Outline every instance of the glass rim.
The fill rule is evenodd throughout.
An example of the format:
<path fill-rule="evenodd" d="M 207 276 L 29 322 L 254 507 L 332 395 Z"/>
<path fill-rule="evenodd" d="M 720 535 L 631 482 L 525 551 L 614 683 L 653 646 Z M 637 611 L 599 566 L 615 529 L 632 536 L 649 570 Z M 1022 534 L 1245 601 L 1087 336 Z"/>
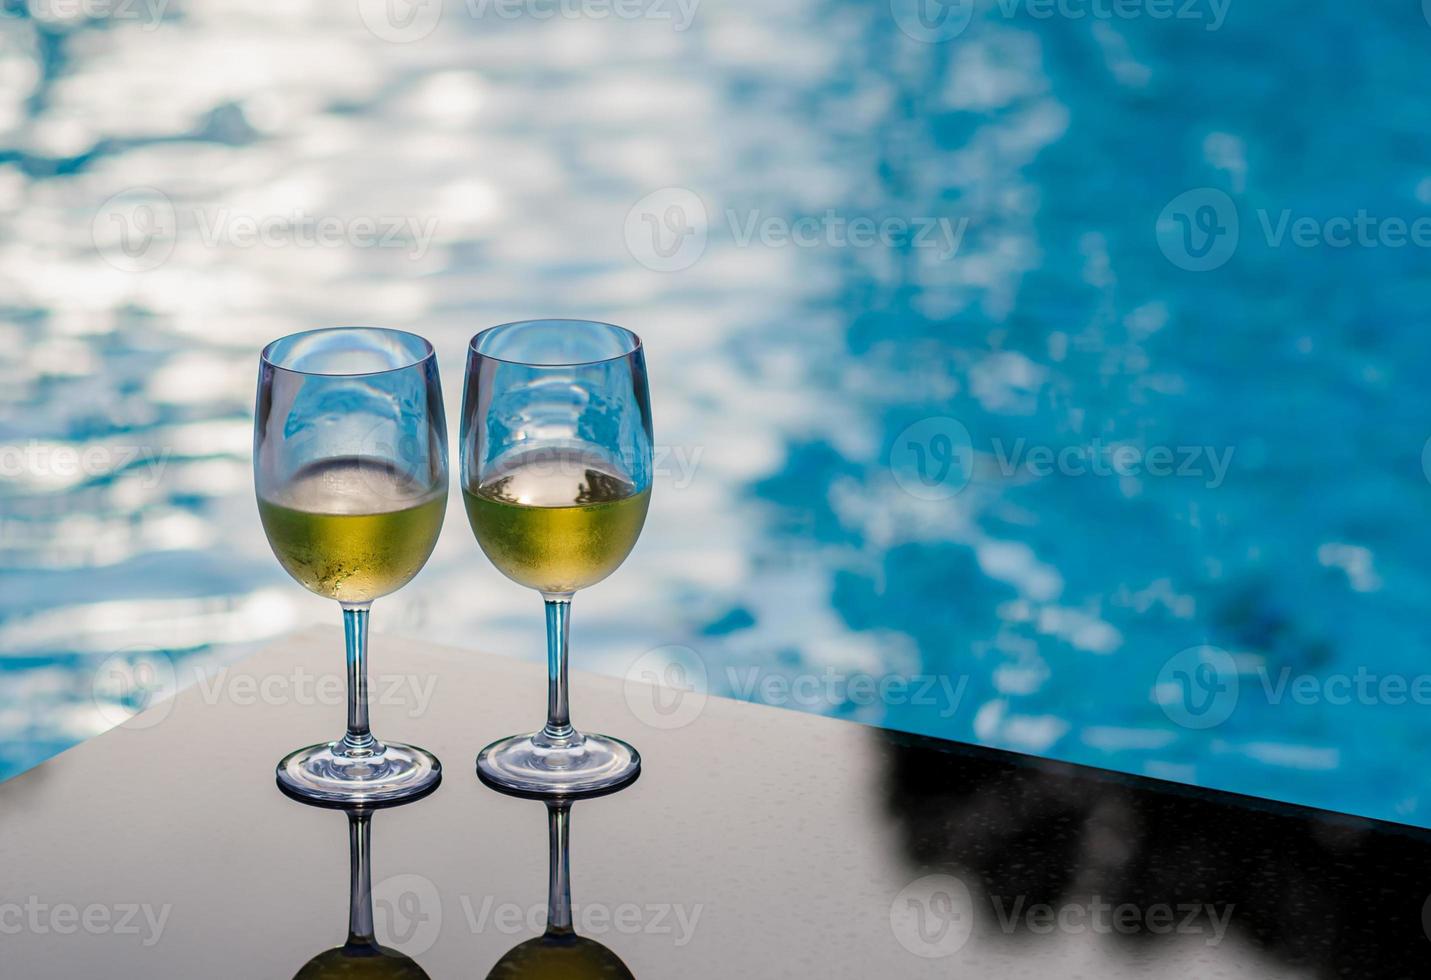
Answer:
<path fill-rule="evenodd" d="M 469 342 L 469 352 L 477 357 L 502 363 L 534 368 L 558 368 L 591 366 L 628 358 L 644 350 L 640 336 L 628 328 L 605 321 L 570 317 L 545 317 L 510 321 L 485 328 L 474 335 Z M 511 328 L 528 326 L 544 323 L 582 324 L 608 328 L 623 336 L 627 343 L 627 349 L 611 356 L 587 360 L 541 363 L 498 356 L 481 351 L 478 347 L 480 341 L 493 333 Z"/>
<path fill-rule="evenodd" d="M 415 333 L 394 328 L 358 325 L 347 325 L 309 329 L 277 338 L 264 345 L 260 355 L 261 363 L 276 370 L 309 377 L 348 378 L 375 376 L 412 369 L 436 357 L 435 349 L 427 339 Z M 418 341 L 423 353 L 407 363 L 378 370 L 346 372 L 331 372 L 306 370 L 278 363 L 270 356 L 278 344 L 319 334 L 339 332 L 361 332 L 394 335 Z"/>

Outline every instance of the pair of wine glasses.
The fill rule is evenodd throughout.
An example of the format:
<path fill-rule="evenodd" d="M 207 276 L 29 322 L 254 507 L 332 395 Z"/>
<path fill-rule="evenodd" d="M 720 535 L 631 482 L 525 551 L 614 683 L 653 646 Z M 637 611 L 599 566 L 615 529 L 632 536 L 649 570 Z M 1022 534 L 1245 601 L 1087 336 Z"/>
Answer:
<path fill-rule="evenodd" d="M 310 591 L 340 602 L 345 627 L 348 689 L 348 731 L 338 740 L 297 750 L 280 761 L 276 774 L 283 789 L 304 798 L 342 804 L 378 804 L 423 794 L 441 780 L 441 762 L 421 747 L 377 740 L 368 720 L 367 639 L 370 604 L 408 583 L 428 560 L 442 527 L 448 491 L 447 433 L 436 357 L 430 343 L 414 334 L 383 328 L 347 327 L 306 331 L 274 341 L 262 352 L 255 417 L 254 468 L 260 518 L 272 549 L 286 571 Z M 546 610 L 549 686 L 547 723 L 536 733 L 505 738 L 483 748 L 476 761 L 480 776 L 502 789 L 537 795 L 600 793 L 636 778 L 641 760 L 634 747 L 616 738 L 576 731 L 568 709 L 568 634 L 573 593 L 607 578 L 627 556 L 640 534 L 649 504 L 652 469 L 652 426 L 642 341 L 619 326 L 586 320 L 546 319 L 504 324 L 479 332 L 469 344 L 461 422 L 460 481 L 469 520 L 481 549 L 505 576 L 542 594 Z"/>

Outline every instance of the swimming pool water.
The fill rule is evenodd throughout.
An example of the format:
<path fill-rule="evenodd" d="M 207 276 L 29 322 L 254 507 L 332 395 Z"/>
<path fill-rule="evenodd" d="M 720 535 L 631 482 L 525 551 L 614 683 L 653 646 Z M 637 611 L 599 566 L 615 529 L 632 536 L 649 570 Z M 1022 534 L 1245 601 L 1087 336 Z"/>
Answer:
<path fill-rule="evenodd" d="M 730 695 L 1138 773 L 1427 825 L 1431 801 L 1414 759 L 1431 738 L 1419 613 L 1427 596 L 1427 415 L 1420 396 L 1431 266 L 1414 230 L 1431 212 L 1431 147 L 1420 97 L 1431 28 L 1416 5 L 1230 4 L 1199 19 L 1099 16 L 1095 5 L 972 4 L 968 22 L 914 19 L 904 2 L 699 3 L 686 29 L 663 17 L 501 16 L 449 0 L 425 36 L 387 41 L 369 5 L 176 3 L 157 17 L 56 21 L 8 7 L 0 32 L 0 672 L 0 774 L 14 773 L 123 717 L 96 671 L 159 651 L 183 666 L 212 669 L 295 625 L 337 616 L 282 575 L 257 525 L 248 459 L 257 349 L 274 336 L 322 324 L 377 323 L 419 331 L 439 348 L 454 432 L 465 340 L 482 326 L 530 315 L 589 316 L 630 325 L 647 339 L 660 458 L 648 527 L 627 565 L 574 607 L 575 667 L 621 674 L 651 663 Z M 439 551 L 408 589 L 377 604 L 373 627 L 540 660 L 538 602 L 486 566 L 454 501 Z"/>

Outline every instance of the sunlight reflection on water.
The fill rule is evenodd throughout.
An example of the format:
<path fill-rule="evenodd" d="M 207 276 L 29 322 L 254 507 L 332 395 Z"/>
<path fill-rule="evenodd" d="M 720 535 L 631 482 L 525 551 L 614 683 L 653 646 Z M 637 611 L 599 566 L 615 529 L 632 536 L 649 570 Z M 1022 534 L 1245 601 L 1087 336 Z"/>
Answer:
<path fill-rule="evenodd" d="M 883 3 L 701 4 L 689 31 L 658 19 L 490 18 L 449 2 L 430 34 L 406 44 L 376 38 L 351 4 L 176 3 L 159 23 L 108 17 L 60 28 L 25 17 L 0 18 L 0 350 L 0 442 L 22 461 L 2 473 L 0 772 L 13 771 L 109 724 L 93 700 L 93 668 L 114 651 L 160 649 L 200 666 L 222 663 L 303 622 L 336 622 L 336 610 L 285 580 L 257 525 L 248 455 L 257 350 L 271 337 L 328 323 L 380 323 L 422 332 L 439 349 L 454 432 L 466 340 L 481 326 L 537 314 L 594 317 L 630 325 L 647 339 L 660 461 L 648 530 L 624 569 L 577 602 L 575 666 L 619 674 L 649 649 L 678 643 L 698 650 L 715 691 L 1118 768 L 1416 821 L 1427 805 L 1379 748 L 1431 735 L 1413 713 L 1248 705 L 1211 733 L 1180 729 L 1154 701 L 1159 667 L 1180 649 L 1208 641 L 1233 649 L 1250 678 L 1257 668 L 1414 670 L 1405 608 L 1427 586 L 1408 536 L 1359 518 L 1371 501 L 1403 516 L 1426 482 L 1388 463 L 1420 447 L 1406 429 L 1377 429 L 1356 448 L 1374 462 L 1337 468 L 1335 500 L 1318 509 L 1285 506 L 1327 464 L 1321 439 L 1285 418 L 1283 403 L 1251 386 L 1275 372 L 1316 425 L 1367 426 L 1383 413 L 1401 338 L 1368 347 L 1326 271 L 1298 255 L 1274 267 L 1321 297 L 1289 315 L 1259 252 L 1221 279 L 1196 279 L 1157 255 L 1153 220 L 1176 192 L 1204 184 L 1295 199 L 1304 189 L 1255 175 L 1249 161 L 1297 151 L 1261 138 L 1249 114 L 1205 123 L 1169 87 L 1203 75 L 1218 48 L 1177 47 L 1175 25 L 1019 22 L 985 11 L 954 44 L 920 44 L 901 34 Z M 377 605 L 374 628 L 540 659 L 537 603 L 485 565 L 455 498 L 436 555 L 411 587 Z M 1021 438 L 1030 443 L 1233 446 L 1238 467 L 1224 486 L 1145 477 L 1049 479 L 999 468 L 997 453 Z M 886 462 L 909 425 L 945 416 L 962 420 L 978 451 L 968 488 L 933 501 L 905 491 Z M 952 678 L 959 704 L 861 703 L 843 693 L 796 697 L 766 678 L 891 673 Z M 878 247 L 848 247 L 853 218 L 906 222 Z M 813 245 L 769 240 L 760 227 L 803 217 Z M 1354 405 L 1332 400 L 1320 371 L 1358 389 Z M 662 206 L 668 187 L 694 197 L 704 214 Z M 1401 126 L 1379 116 L 1370 123 L 1379 153 Z M 1414 187 L 1422 176 L 1392 160 L 1387 179 Z M 1361 37 L 1396 30 L 1368 14 Z M 641 240 L 701 228 L 704 240 Z M 938 248 L 912 241 L 921 222 Z"/>

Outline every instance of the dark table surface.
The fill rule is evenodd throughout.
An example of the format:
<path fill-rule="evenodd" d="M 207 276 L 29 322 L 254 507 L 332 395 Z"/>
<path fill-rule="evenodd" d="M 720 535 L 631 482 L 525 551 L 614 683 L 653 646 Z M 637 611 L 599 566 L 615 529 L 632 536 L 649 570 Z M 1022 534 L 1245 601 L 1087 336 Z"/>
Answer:
<path fill-rule="evenodd" d="M 1407 977 L 1431 975 L 1431 832 L 1176 786 L 712 698 L 653 713 L 648 689 L 614 679 L 575 674 L 574 721 L 636 742 L 646 759 L 642 778 L 618 794 L 573 804 L 569 855 L 576 931 L 612 951 L 637 978 L 892 977 Z M 317 953 L 344 943 L 349 911 L 349 819 L 284 798 L 274 785 L 273 764 L 287 750 L 340 733 L 340 634 L 321 629 L 297 634 L 116 729 L 1 785 L 0 978 L 291 978 Z M 432 978 L 485 977 L 508 950 L 544 930 L 549 819 L 542 803 L 505 797 L 478 783 L 471 764 L 481 744 L 535 724 L 544 703 L 544 672 L 532 665 L 381 636 L 374 639 L 374 723 L 378 735 L 421 743 L 443 759 L 447 776 L 432 796 L 371 815 L 372 899 L 378 939 L 410 956 Z"/>

